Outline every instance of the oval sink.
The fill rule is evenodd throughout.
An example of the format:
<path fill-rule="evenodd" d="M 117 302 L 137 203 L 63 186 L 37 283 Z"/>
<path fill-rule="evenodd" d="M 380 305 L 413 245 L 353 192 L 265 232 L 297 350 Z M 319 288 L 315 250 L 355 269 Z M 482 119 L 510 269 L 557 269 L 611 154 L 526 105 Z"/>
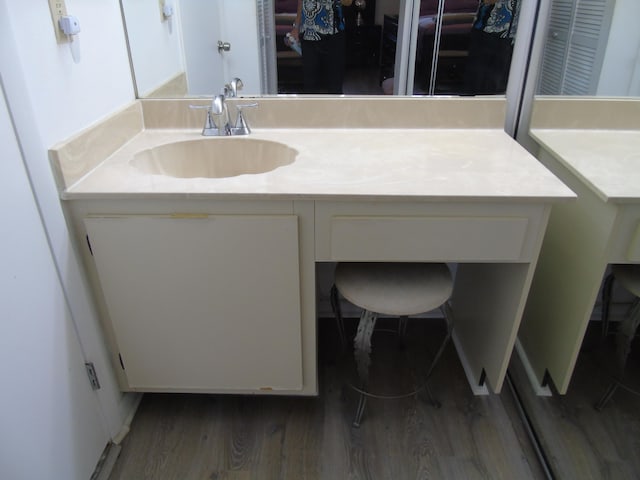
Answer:
<path fill-rule="evenodd" d="M 163 175 L 181 178 L 216 178 L 231 177 L 246 174 L 257 174 L 269 172 L 279 167 L 293 163 L 298 151 L 278 142 L 245 138 L 224 138 L 205 138 L 172 143 L 163 145 L 139 152 L 131 161 L 132 166 L 147 174 Z"/>

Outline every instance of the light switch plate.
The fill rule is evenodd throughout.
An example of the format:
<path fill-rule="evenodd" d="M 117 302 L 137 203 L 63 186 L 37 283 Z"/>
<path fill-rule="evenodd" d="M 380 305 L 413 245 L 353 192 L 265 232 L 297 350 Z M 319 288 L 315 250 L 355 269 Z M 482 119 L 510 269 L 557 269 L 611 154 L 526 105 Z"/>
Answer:
<path fill-rule="evenodd" d="M 49 0 L 49 5 L 51 13 L 54 29 L 56 36 L 57 43 L 67 43 L 69 40 L 59 27 L 59 20 L 62 16 L 66 16 L 67 14 L 66 4 L 64 0 Z"/>

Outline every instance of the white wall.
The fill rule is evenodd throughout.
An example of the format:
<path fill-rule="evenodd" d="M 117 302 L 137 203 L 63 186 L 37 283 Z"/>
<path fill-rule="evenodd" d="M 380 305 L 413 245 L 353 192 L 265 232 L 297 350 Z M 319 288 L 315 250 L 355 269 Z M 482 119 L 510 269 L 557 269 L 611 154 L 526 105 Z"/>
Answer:
<path fill-rule="evenodd" d="M 98 401 L 87 381 L 82 353 L 58 277 L 11 123 L 4 97 L 0 87 L 0 141 L 3 147 L 3 157 L 0 163 L 0 206 L 3 222 L 0 279 L 0 295 L 3 319 L 0 323 L 0 376 L 3 385 L 0 403 L 0 477 L 13 480 L 28 479 L 89 479 L 97 460 L 109 438 L 103 423 Z"/>
<path fill-rule="evenodd" d="M 38 371 L 62 358 L 68 358 L 74 367 L 60 364 L 55 368 L 77 369 L 78 357 L 95 363 L 103 388 L 92 397 L 81 397 L 64 376 L 50 378 L 49 383 L 40 387 L 48 409 L 42 412 L 13 412 L 17 418 L 23 418 L 25 431 L 36 431 L 46 439 L 24 453 L 27 462 L 43 462 L 43 470 L 50 466 L 55 473 L 51 452 L 75 451 L 76 446 L 91 445 L 92 430 L 60 429 L 59 422 L 67 422 L 71 411 L 92 411 L 97 403 L 104 429 L 109 436 L 117 435 L 134 402 L 133 396 L 121 394 L 116 385 L 85 280 L 73 249 L 47 156 L 47 148 L 134 101 L 134 96 L 118 2 L 110 0 L 79 1 L 66 0 L 68 12 L 78 17 L 82 31 L 80 35 L 81 61 L 77 64 L 73 62 L 68 46 L 56 44 L 48 2 L 32 0 L 20 1 L 0 0 L 0 64 L 7 100 L 22 147 L 26 166 L 51 252 L 46 251 L 41 240 L 37 246 L 16 240 L 12 254 L 17 262 L 17 274 L 24 270 L 27 280 L 15 287 L 35 305 L 41 303 L 42 308 L 18 310 L 18 315 L 30 318 L 29 328 L 16 320 L 5 325 L 12 339 L 22 339 L 20 353 L 31 361 L 21 367 L 9 349 L 0 348 L 0 363 L 14 366 L 22 378 L 40 378 Z M 12 394 L 6 394 L 23 387 L 23 379 L 16 377 L 4 378 L 9 372 L 3 371 L 3 401 Z M 97 457 L 83 453 L 82 458 L 57 458 L 57 462 L 76 462 L 67 466 L 70 473 L 88 462 L 95 465 Z M 3 188 L 24 180 L 24 175 L 14 169 L 2 176 Z M 3 428 L 0 438 L 1 451 L 17 432 Z M 71 338 L 70 318 L 82 345 L 80 355 Z M 56 277 L 45 269 L 48 254 L 60 279 L 56 287 Z M 9 199 L 2 200 L 21 214 L 23 206 Z M 77 478 L 70 475 L 49 476 L 45 474 L 25 478 Z M 38 451 L 37 447 L 55 444 L 53 451 Z M 10 228 L 23 229 L 22 224 L 11 224 Z M 39 288 L 33 290 L 28 286 L 32 283 Z M 41 416 L 48 418 L 49 422 L 43 422 Z M 35 266 L 27 262 L 34 258 Z M 22 460 L 16 454 L 14 462 Z"/>
<path fill-rule="evenodd" d="M 597 91 L 598 96 L 640 96 L 640 79 L 638 73 L 640 66 L 640 30 L 637 25 L 640 17 L 640 0 L 616 0 L 614 13 Z"/>
<path fill-rule="evenodd" d="M 135 67 L 135 76 L 139 96 L 144 97 L 185 70 L 182 49 L 180 25 L 180 14 L 179 1 L 173 0 L 174 16 L 169 19 L 165 19 L 160 15 L 159 0 L 123 0 L 123 9 L 125 14 L 128 31 L 138 33 L 130 36 L 129 43 L 132 57 Z"/>

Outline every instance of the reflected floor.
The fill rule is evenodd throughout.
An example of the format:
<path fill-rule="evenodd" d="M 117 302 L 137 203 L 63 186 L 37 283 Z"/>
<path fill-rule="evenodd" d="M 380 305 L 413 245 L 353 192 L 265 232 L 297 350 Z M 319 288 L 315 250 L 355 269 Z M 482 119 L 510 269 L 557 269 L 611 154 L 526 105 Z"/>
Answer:
<path fill-rule="evenodd" d="M 555 478 L 604 479 L 640 479 L 640 398 L 619 388 L 602 412 L 595 410 L 594 406 L 603 394 L 610 382 L 614 356 L 613 351 L 614 337 L 610 336 L 603 344 L 600 340 L 600 322 L 591 322 L 575 370 L 568 393 L 562 396 L 555 393 L 553 397 L 536 397 L 529 386 L 519 361 L 515 355 L 511 362 L 510 372 L 516 384 L 524 407 L 530 419 Z M 640 360 L 639 343 L 637 339 L 628 360 L 625 379 L 636 389 L 640 389 Z"/>

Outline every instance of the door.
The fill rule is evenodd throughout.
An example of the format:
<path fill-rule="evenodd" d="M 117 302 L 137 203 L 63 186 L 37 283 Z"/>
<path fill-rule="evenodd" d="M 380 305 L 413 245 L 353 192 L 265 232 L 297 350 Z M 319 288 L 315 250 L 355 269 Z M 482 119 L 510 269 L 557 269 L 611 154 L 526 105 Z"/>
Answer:
<path fill-rule="evenodd" d="M 130 389 L 144 391 L 254 392 L 286 390 L 290 392 L 302 390 L 302 345 L 298 235 L 298 221 L 295 215 L 203 215 L 181 218 L 159 215 L 128 215 L 115 217 L 89 217 L 85 222 L 103 295 L 116 339 L 121 364 Z"/>
<path fill-rule="evenodd" d="M 218 94 L 220 89 L 234 77 L 240 77 L 244 84 L 243 95 L 261 94 L 259 46 L 258 41 L 257 15 L 255 2 L 246 0 L 220 0 L 209 2 L 190 0 L 182 0 L 180 7 L 181 28 L 184 47 L 188 89 L 189 95 L 211 95 L 211 91 Z M 218 48 L 218 42 L 229 44 L 229 49 Z"/>
<path fill-rule="evenodd" d="M 83 354 L 56 270 L 4 97 L 4 89 L 0 87 L 0 139 L 2 147 L 0 203 L 2 207 L 3 229 L 0 259 L 0 297 L 3 309 L 0 325 L 0 376 L 3 380 L 2 407 L 0 411 L 0 423 L 3 427 L 0 454 L 0 470 L 2 478 L 50 478 L 78 480 L 90 477 L 109 438 L 103 421 L 97 396 L 91 389 L 85 370 Z"/>

